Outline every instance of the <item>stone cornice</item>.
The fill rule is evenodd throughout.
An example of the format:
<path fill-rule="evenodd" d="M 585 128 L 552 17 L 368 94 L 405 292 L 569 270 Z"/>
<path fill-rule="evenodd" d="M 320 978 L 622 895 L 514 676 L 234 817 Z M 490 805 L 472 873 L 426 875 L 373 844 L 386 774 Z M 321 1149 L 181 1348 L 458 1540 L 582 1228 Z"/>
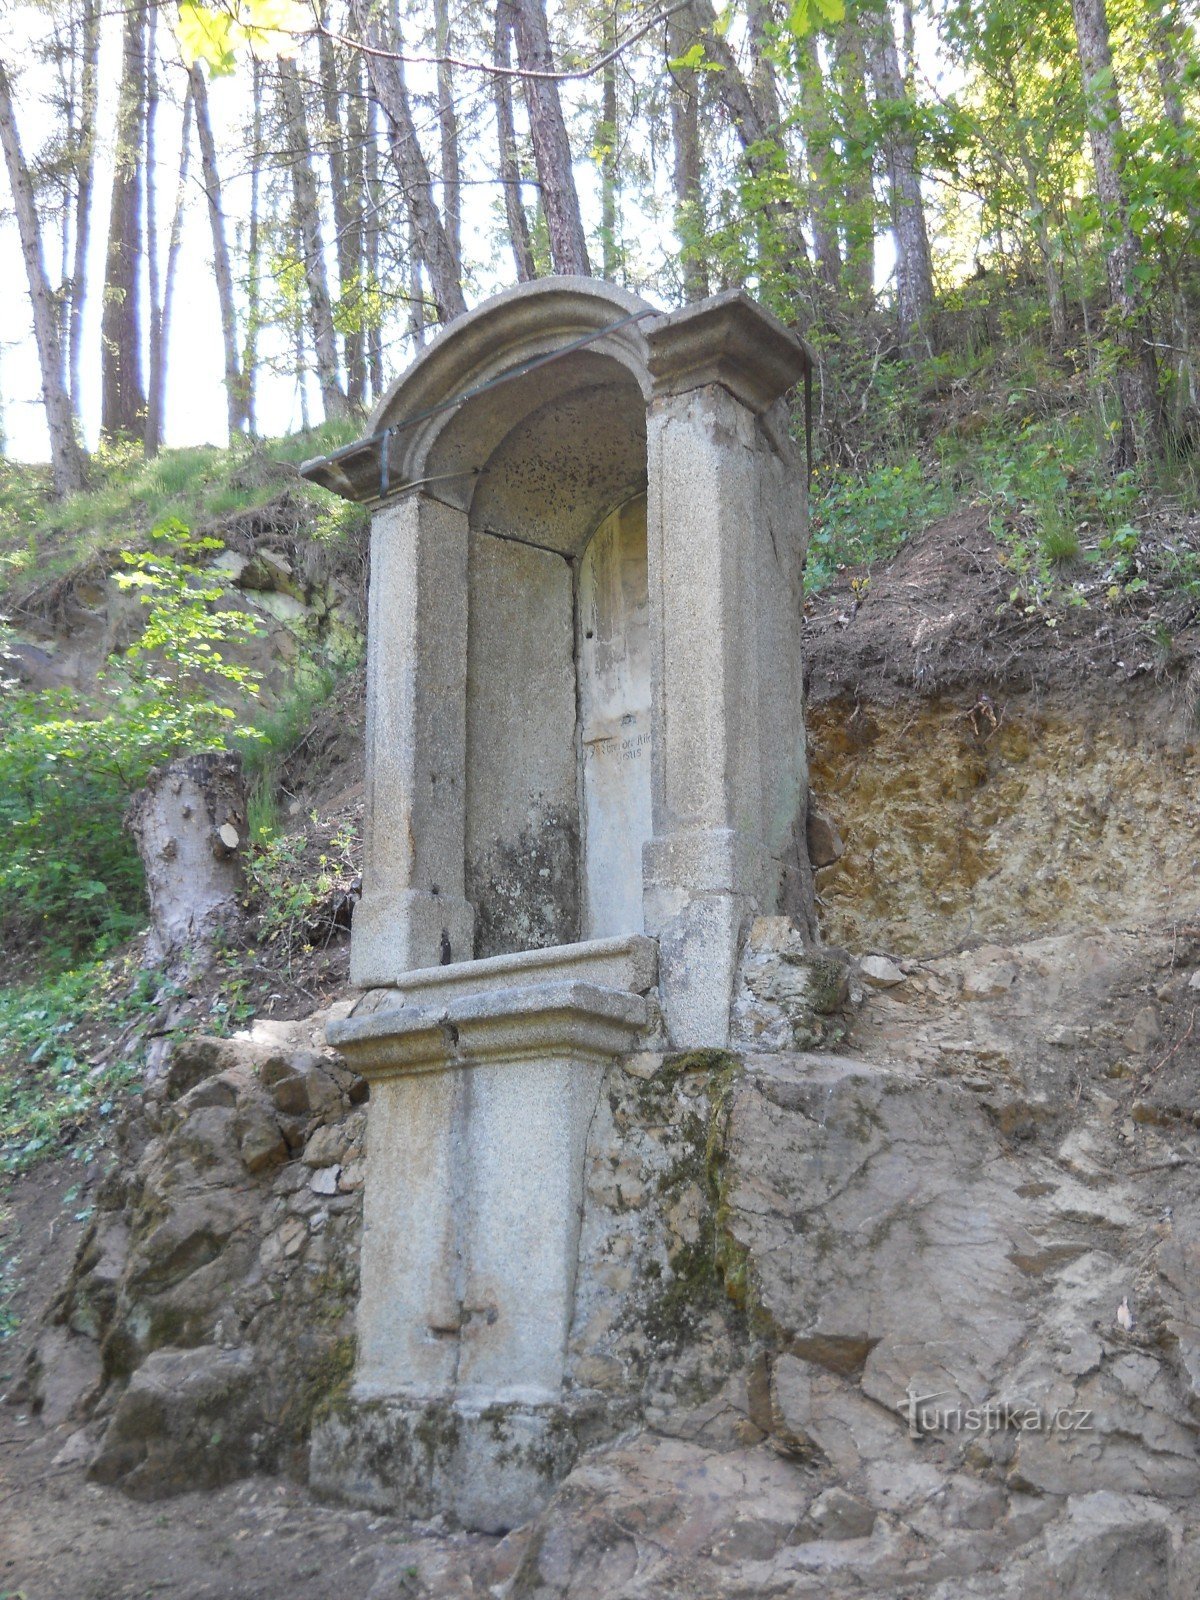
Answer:
<path fill-rule="evenodd" d="M 577 981 L 536 984 L 462 996 L 440 1007 L 402 1004 L 329 1024 L 328 1039 L 368 1079 L 457 1067 L 511 1063 L 564 1055 L 583 1060 L 603 1060 L 634 1048 L 652 1022 L 651 1003 L 641 995 Z"/>
<path fill-rule="evenodd" d="M 655 397 L 678 395 L 709 384 L 719 384 L 756 414 L 761 414 L 803 378 L 811 362 L 805 344 L 778 319 L 741 291 L 730 291 L 642 325 L 649 352 L 648 363 Z"/>

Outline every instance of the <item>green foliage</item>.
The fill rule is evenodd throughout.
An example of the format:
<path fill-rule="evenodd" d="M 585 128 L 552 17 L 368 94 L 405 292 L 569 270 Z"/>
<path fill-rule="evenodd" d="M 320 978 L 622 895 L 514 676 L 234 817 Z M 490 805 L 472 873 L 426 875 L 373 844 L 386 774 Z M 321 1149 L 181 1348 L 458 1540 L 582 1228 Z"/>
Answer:
<path fill-rule="evenodd" d="M 0 1173 L 20 1172 L 62 1144 L 90 1118 L 111 1116 L 120 1095 L 138 1080 L 137 1052 L 115 1045 L 94 1061 L 89 1053 L 95 1036 L 112 1037 L 144 1016 L 159 1001 L 157 975 L 144 972 L 132 989 L 122 964 L 98 959 L 26 987 L 0 989 Z M 74 1153 L 90 1159 L 91 1151 L 84 1145 Z"/>
<path fill-rule="evenodd" d="M 248 613 L 219 608 L 222 586 L 201 563 L 221 542 L 192 536 L 181 524 L 171 523 L 153 532 L 151 550 L 126 553 L 118 582 L 137 594 L 147 611 L 143 631 L 122 657 L 114 657 L 101 678 L 102 705 L 90 706 L 69 690 L 11 692 L 0 703 L 0 932 L 35 941 L 51 960 L 59 963 L 128 935 L 141 919 L 141 870 L 133 846 L 121 827 L 128 796 L 144 782 L 150 769 L 187 749 L 221 747 L 236 728 L 242 738 L 252 737 L 225 700 L 232 694 L 242 698 L 257 693 L 256 673 L 222 657 L 222 647 L 258 631 Z"/>
<path fill-rule="evenodd" d="M 919 457 L 912 455 L 857 473 L 847 470 L 835 471 L 822 482 L 812 504 L 812 530 L 806 575 L 807 588 L 814 591 L 825 587 L 840 567 L 870 564 L 894 555 L 906 538 L 920 533 L 929 523 L 949 509 L 953 497 L 944 483 L 929 475 Z"/>
<path fill-rule="evenodd" d="M 332 422 L 312 431 L 254 445 L 239 438 L 229 450 L 208 446 L 164 451 L 148 462 L 132 444 L 101 445 L 89 461 L 91 488 L 59 502 L 51 500 L 47 471 L 0 459 L 0 593 L 27 590 L 35 578 L 40 582 L 69 571 L 103 550 L 134 547 L 149 529 L 177 520 L 195 528 L 230 511 L 244 510 L 271 500 L 281 490 L 277 463 L 293 465 L 349 442 L 359 430 L 354 422 Z M 329 504 L 326 493 L 298 479 L 288 482 L 288 492 L 322 510 Z"/>
<path fill-rule="evenodd" d="M 254 836 L 247 860 L 247 872 L 253 905 L 257 908 L 259 939 L 291 956 L 308 950 L 331 929 L 330 906 L 339 892 L 345 893 L 355 874 L 356 831 L 351 823 L 345 823 L 332 835 L 326 848 L 318 851 L 304 834 L 273 835 L 264 830 Z"/>

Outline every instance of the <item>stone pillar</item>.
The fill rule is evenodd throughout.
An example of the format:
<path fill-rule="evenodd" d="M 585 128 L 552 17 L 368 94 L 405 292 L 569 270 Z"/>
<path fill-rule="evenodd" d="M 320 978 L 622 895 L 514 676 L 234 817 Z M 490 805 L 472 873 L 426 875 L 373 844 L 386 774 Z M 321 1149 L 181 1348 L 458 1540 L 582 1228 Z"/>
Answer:
<path fill-rule="evenodd" d="M 465 776 L 467 636 L 467 515 L 419 492 L 378 509 L 373 517 L 368 645 L 364 894 L 354 916 L 350 982 L 365 987 L 390 984 L 401 972 L 473 957 L 474 918 L 464 885 L 466 794 Z"/>
<path fill-rule="evenodd" d="M 728 1042 L 729 1008 L 740 939 L 754 915 L 796 910 L 803 893 L 799 837 L 806 807 L 800 644 L 806 489 L 802 465 L 788 435 L 779 397 L 804 374 L 804 349 L 786 329 L 742 296 L 725 296 L 658 321 L 646 329 L 653 388 L 648 420 L 648 528 L 653 700 L 653 837 L 643 850 L 645 929 L 659 940 L 663 1003 L 672 1043 L 681 1048 L 723 1046 Z"/>
<path fill-rule="evenodd" d="M 372 1082 L 356 1377 L 353 1393 L 313 1434 L 309 1477 L 315 1488 L 422 1518 L 443 1512 L 465 1525 L 500 1532 L 524 1520 L 542 1505 L 574 1454 L 573 1417 L 562 1383 L 574 1301 L 587 1140 L 605 1069 L 613 1056 L 634 1047 L 653 1020 L 654 943 L 635 937 L 495 957 L 401 978 L 376 1010 L 330 1025 L 330 1038 Z"/>

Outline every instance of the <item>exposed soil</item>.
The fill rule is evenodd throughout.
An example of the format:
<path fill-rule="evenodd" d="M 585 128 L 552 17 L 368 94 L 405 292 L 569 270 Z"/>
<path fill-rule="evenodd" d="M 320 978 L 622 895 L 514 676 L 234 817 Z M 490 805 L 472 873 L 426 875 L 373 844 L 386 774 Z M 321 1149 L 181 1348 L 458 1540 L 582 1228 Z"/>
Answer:
<path fill-rule="evenodd" d="M 1146 680 L 1172 689 L 1195 704 L 1200 639 L 1196 602 L 1180 592 L 1151 587 L 1117 609 L 1100 602 L 1101 574 L 1086 588 L 1088 605 L 1040 607 L 1026 598 L 1010 599 L 1019 582 L 1005 565 L 983 509 L 970 509 L 941 520 L 904 545 L 894 559 L 867 571 L 847 570 L 808 606 L 804 667 L 811 706 L 838 699 L 893 705 L 914 695 L 956 694 L 969 697 L 1006 692 L 1048 696 L 1070 692 L 1101 693 L 1107 703 L 1130 700 L 1126 690 Z"/>

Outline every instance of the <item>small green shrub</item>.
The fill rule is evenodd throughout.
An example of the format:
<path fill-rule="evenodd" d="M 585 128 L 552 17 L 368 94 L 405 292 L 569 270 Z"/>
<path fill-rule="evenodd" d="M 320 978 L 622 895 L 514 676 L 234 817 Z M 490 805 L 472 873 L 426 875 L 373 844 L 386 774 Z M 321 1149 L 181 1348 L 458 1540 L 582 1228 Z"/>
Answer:
<path fill-rule="evenodd" d="M 318 851 L 304 834 L 255 835 L 246 863 L 252 903 L 258 912 L 258 936 L 261 942 L 274 945 L 289 956 L 306 951 L 333 932 L 336 899 L 347 892 L 356 872 L 354 858 L 356 835 L 353 825 L 346 823 L 333 834 L 326 849 Z"/>
<path fill-rule="evenodd" d="M 110 1048 L 95 1064 L 90 1058 L 91 1039 L 100 1034 L 110 1038 L 160 1001 L 158 976 L 143 972 L 132 987 L 123 964 L 108 960 L 91 961 L 30 986 L 0 989 L 0 1173 L 20 1172 L 60 1144 L 66 1135 L 94 1114 L 107 1118 L 115 1108 L 118 1095 L 138 1080 L 139 1066 L 136 1049 Z"/>
<path fill-rule="evenodd" d="M 52 962 L 63 963 L 128 935 L 141 919 L 141 869 L 135 851 L 121 824 L 127 799 L 155 766 L 184 750 L 221 747 L 233 732 L 252 738 L 222 697 L 257 693 L 257 674 L 221 656 L 221 647 L 258 630 L 246 612 L 221 609 L 222 586 L 201 563 L 221 542 L 193 537 L 182 524 L 170 523 L 154 532 L 151 550 L 127 553 L 118 582 L 138 594 L 147 609 L 143 633 L 122 657 L 112 659 L 101 680 L 102 704 L 89 706 L 70 690 L 12 692 L 0 703 L 0 934 L 34 941 Z"/>

